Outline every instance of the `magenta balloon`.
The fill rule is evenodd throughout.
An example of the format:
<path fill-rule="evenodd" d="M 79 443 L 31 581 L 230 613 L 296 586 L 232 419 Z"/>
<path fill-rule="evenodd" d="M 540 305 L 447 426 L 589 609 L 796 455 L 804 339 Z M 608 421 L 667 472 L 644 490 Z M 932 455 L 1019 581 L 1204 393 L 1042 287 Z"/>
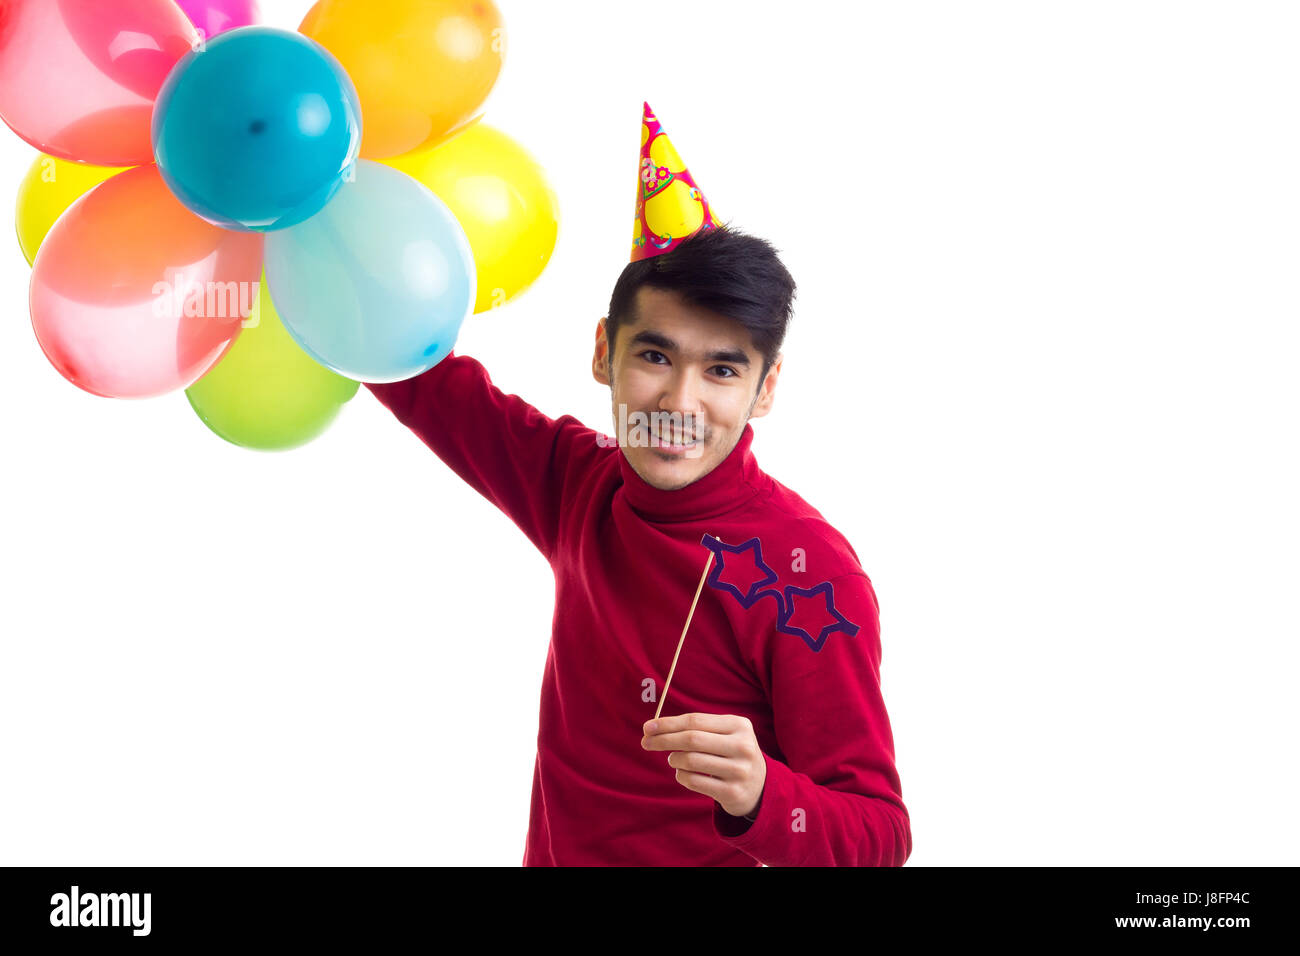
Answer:
<path fill-rule="evenodd" d="M 209 39 L 228 30 L 258 23 L 260 19 L 256 0 L 175 0 L 197 28 Z"/>
<path fill-rule="evenodd" d="M 135 166 L 153 161 L 150 131 L 153 103 L 169 71 L 199 42 L 195 29 L 172 0 L 1 0 L 0 5 L 0 118 L 27 142 L 52 156 L 103 166 Z"/>

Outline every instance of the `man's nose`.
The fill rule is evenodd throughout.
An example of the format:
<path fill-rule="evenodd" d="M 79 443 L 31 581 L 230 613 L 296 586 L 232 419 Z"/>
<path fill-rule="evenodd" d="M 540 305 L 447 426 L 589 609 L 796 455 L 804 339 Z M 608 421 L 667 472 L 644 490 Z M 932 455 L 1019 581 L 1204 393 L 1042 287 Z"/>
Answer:
<path fill-rule="evenodd" d="M 698 374 L 690 369 L 683 369 L 674 373 L 661 397 L 660 409 L 668 412 L 695 413 L 699 411 L 700 390 L 701 382 Z"/>

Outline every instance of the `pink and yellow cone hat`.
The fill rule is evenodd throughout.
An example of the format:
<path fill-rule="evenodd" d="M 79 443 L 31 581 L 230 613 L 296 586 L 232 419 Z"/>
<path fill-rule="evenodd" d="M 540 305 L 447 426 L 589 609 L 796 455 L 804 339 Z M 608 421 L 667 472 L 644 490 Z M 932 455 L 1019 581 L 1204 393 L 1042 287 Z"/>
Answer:
<path fill-rule="evenodd" d="M 724 226 L 714 215 L 712 209 L 647 103 L 643 103 L 644 109 L 641 132 L 633 242 L 630 261 L 637 261 L 670 251 L 697 232 Z"/>

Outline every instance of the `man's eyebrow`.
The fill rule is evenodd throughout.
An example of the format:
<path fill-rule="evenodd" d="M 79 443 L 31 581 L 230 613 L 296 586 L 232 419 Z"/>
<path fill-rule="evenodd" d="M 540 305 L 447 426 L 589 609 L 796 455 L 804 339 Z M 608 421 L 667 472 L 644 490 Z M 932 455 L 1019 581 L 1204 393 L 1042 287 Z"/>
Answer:
<path fill-rule="evenodd" d="M 675 340 L 664 334 L 653 330 L 642 330 L 634 334 L 629 341 L 629 346 L 641 343 L 655 346 L 666 351 L 680 351 L 680 347 Z M 751 365 L 750 360 L 742 350 L 734 348 L 710 350 L 705 356 L 705 360 L 727 362 L 747 367 Z"/>

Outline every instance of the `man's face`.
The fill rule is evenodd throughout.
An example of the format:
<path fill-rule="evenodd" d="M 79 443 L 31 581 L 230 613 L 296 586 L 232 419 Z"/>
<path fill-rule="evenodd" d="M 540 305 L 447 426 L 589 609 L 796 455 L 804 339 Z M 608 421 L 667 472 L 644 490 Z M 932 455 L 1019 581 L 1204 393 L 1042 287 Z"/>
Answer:
<path fill-rule="evenodd" d="M 637 474 L 651 486 L 669 491 L 681 488 L 708 474 L 732 451 L 750 418 L 761 417 L 771 409 L 782 356 L 778 356 L 759 387 L 763 360 L 743 325 L 716 312 L 688 304 L 672 291 L 643 287 L 636 294 L 635 323 L 624 323 L 617 331 L 614 355 L 610 355 L 603 319 L 598 323 L 592 369 L 596 381 L 610 386 L 616 436 L 627 433 L 622 451 Z M 625 423 L 620 431 L 620 406 L 625 407 Z"/>

